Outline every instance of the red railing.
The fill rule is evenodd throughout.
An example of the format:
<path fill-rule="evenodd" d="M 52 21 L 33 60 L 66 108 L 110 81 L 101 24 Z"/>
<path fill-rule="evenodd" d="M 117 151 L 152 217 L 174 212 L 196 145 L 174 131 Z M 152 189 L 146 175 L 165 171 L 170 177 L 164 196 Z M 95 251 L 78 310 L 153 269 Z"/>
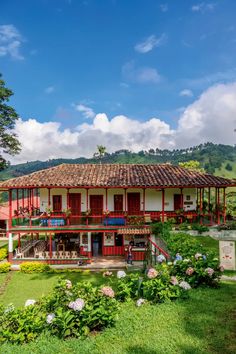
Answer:
<path fill-rule="evenodd" d="M 151 237 L 148 237 L 148 241 L 157 249 L 159 250 L 159 252 L 163 254 L 166 258 L 166 259 L 170 258 L 170 255 L 159 246 L 154 242 L 149 238 Z"/>

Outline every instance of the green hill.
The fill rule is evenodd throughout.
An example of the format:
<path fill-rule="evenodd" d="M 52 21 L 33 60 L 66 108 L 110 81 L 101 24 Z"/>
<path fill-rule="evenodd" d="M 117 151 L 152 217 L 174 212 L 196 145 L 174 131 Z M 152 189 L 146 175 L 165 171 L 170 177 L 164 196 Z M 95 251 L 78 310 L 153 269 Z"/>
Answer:
<path fill-rule="evenodd" d="M 146 151 L 141 151 L 137 153 L 134 153 L 127 150 L 120 150 L 113 153 L 106 153 L 100 162 L 105 163 L 164 163 L 168 162 L 176 165 L 180 162 L 183 162 L 191 160 L 195 160 L 199 161 L 202 167 L 209 173 L 225 177 L 232 178 L 236 178 L 236 146 L 225 145 L 221 144 L 206 143 L 186 149 L 167 150 L 153 149 Z M 80 157 L 75 159 L 54 159 L 46 161 L 34 161 L 16 165 L 9 166 L 8 168 L 0 172 L 0 180 L 5 180 L 9 178 L 20 176 L 51 167 L 64 163 L 73 163 L 77 164 L 86 163 L 98 163 L 99 161 L 95 158 L 84 158 Z"/>

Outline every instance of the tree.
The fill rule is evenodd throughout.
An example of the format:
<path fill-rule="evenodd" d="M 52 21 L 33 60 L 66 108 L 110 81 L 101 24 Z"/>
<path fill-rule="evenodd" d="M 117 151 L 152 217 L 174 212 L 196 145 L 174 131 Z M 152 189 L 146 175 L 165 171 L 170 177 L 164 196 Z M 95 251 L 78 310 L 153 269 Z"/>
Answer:
<path fill-rule="evenodd" d="M 21 147 L 16 135 L 13 131 L 16 121 L 19 117 L 14 108 L 13 108 L 5 103 L 9 101 L 9 98 L 14 94 L 11 90 L 5 87 L 5 82 L 1 79 L 2 75 L 0 73 L 0 146 L 1 150 L 0 155 L 0 170 L 2 170 L 8 166 L 8 162 L 6 160 L 1 154 L 5 154 L 14 155 L 20 152 Z"/>
<path fill-rule="evenodd" d="M 98 158 L 100 162 L 101 165 L 101 161 L 104 156 L 106 153 L 106 147 L 102 145 L 97 145 L 97 152 L 94 153 L 94 157 Z"/>
<path fill-rule="evenodd" d="M 204 169 L 200 167 L 200 163 L 199 161 L 191 160 L 190 161 L 182 162 L 179 163 L 179 166 L 187 169 L 199 172 L 205 172 Z"/>

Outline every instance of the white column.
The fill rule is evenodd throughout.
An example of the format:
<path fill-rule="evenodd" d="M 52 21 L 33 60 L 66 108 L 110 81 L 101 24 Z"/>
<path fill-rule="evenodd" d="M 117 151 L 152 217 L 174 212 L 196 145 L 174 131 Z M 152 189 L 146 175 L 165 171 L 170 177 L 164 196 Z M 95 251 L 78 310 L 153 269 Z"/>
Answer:
<path fill-rule="evenodd" d="M 9 253 L 13 253 L 13 238 L 12 233 L 9 233 L 8 236 L 8 251 Z"/>

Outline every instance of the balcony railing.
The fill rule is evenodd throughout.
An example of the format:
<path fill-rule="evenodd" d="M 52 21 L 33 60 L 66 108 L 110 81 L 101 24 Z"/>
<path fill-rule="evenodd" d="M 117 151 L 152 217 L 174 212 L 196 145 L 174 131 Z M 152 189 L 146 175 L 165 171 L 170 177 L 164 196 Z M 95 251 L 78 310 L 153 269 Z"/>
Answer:
<path fill-rule="evenodd" d="M 172 219 L 177 223 L 181 223 L 185 221 L 189 222 L 202 221 L 207 224 L 212 224 L 218 217 L 222 218 L 223 212 L 216 215 L 212 213 L 205 213 L 203 216 L 195 211 L 185 211 L 180 213 L 176 211 L 166 211 L 164 214 L 160 211 L 147 211 L 134 214 L 136 215 L 131 215 L 126 212 L 111 212 L 107 215 L 92 215 L 94 214 L 87 215 L 84 213 L 77 215 L 73 215 L 67 216 L 63 213 L 51 213 L 50 215 L 42 214 L 38 216 L 24 217 L 26 216 L 17 216 L 12 219 L 12 228 L 30 227 L 47 227 L 51 228 L 60 227 L 66 227 L 79 225 L 83 226 L 98 225 L 105 227 L 116 226 L 141 226 L 152 222 L 165 221 Z"/>

